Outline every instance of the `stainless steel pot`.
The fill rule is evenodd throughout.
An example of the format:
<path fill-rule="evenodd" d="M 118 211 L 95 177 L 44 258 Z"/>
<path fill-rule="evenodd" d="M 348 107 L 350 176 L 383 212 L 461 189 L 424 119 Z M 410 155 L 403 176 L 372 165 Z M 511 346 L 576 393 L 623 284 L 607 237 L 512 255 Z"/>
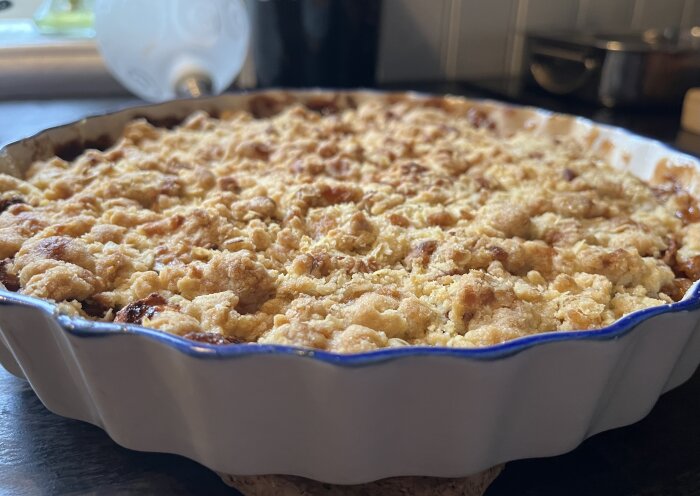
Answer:
<path fill-rule="evenodd" d="M 613 35 L 602 33 L 569 33 L 543 34 L 533 33 L 527 36 L 525 74 L 527 80 L 554 94 L 573 95 L 611 107 L 625 105 L 679 104 L 688 88 L 700 85 L 700 27 L 684 31 L 672 30 L 650 30 L 640 33 L 629 33 Z"/>

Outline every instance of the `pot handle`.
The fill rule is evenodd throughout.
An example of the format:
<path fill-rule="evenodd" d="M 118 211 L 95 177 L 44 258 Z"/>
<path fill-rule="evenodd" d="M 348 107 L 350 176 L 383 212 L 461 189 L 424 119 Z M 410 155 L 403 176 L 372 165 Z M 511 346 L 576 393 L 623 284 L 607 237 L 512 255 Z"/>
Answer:
<path fill-rule="evenodd" d="M 536 82 L 543 88 L 549 92 L 562 95 L 571 93 L 582 87 L 599 65 L 598 61 L 594 58 L 581 53 L 557 47 L 538 47 L 536 51 L 533 51 L 529 69 Z"/>

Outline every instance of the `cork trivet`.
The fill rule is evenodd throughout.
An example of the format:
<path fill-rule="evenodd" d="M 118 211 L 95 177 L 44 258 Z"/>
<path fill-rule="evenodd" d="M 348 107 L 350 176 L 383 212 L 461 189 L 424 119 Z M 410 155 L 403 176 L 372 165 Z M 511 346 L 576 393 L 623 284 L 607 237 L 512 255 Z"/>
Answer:
<path fill-rule="evenodd" d="M 238 476 L 219 474 L 225 483 L 241 492 L 244 496 L 371 496 L 375 495 L 390 496 L 482 496 L 488 487 L 501 472 L 503 465 L 499 465 L 477 474 L 462 478 L 406 477 L 396 477 L 358 485 L 339 485 L 327 484 L 300 477 L 271 475 L 255 476 Z"/>

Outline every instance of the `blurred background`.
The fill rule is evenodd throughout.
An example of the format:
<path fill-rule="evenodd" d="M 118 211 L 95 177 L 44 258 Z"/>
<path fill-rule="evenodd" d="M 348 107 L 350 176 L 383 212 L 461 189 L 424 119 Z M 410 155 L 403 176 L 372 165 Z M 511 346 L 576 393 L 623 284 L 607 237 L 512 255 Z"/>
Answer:
<path fill-rule="evenodd" d="M 674 33 L 700 25 L 700 0 L 349 0 L 247 0 L 253 31 L 250 56 L 236 84 L 245 87 L 272 85 L 324 85 L 324 77 L 275 77 L 271 64 L 283 65 L 285 58 L 298 65 L 300 59 L 290 55 L 318 56 L 323 47 L 333 49 L 323 63 L 337 72 L 342 66 L 338 50 L 344 44 L 365 44 L 355 50 L 363 55 L 361 63 L 346 59 L 343 63 L 371 65 L 371 77 L 352 78 L 353 71 L 346 71 L 346 79 L 334 81 L 335 85 L 365 85 L 434 81 L 472 81 L 519 78 L 527 68 L 527 33 L 594 32 L 612 36 L 655 28 Z M 71 95 L 106 95 L 124 92 L 109 74 L 98 52 L 91 30 L 92 0 L 0 0 L 0 98 Z M 298 46 L 303 40 L 307 39 L 306 52 Z M 310 45 L 317 42 L 316 52 Z"/>
<path fill-rule="evenodd" d="M 388 81 L 407 79 L 477 79 L 519 74 L 522 67 L 526 33 L 530 32 L 593 31 L 614 35 L 631 31 L 643 31 L 650 28 L 689 28 L 700 24 L 700 0 L 496 0 L 490 1 L 468 0 L 385 0 L 383 33 L 380 54 L 380 79 Z"/>

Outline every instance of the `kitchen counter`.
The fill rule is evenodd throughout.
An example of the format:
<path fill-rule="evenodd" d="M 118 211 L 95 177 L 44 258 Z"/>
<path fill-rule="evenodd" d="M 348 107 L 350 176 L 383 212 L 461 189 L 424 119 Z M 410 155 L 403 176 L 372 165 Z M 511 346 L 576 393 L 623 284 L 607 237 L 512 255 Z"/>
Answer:
<path fill-rule="evenodd" d="M 199 494 L 238 494 L 223 484 L 216 474 L 192 461 L 173 455 L 135 452 L 118 446 L 98 427 L 57 416 L 46 410 L 25 382 L 0 369 L 0 495 L 47 494 L 132 494 L 151 493 L 180 495 Z M 512 495 L 656 495 L 661 494 L 700 495 L 700 371 L 689 382 L 662 397 L 649 416 L 637 424 L 596 435 L 568 454 L 550 458 L 511 462 L 487 492 L 487 496 Z M 587 116 L 597 121 L 631 128 L 640 133 L 664 141 L 691 153 L 700 154 L 700 137 L 678 131 L 679 109 L 658 109 L 654 111 L 612 111 L 574 102 L 563 102 L 535 93 L 509 93 L 493 83 L 483 83 L 478 86 L 461 84 L 430 84 L 410 85 L 411 89 L 433 92 L 446 92 L 476 97 L 499 98 Z M 41 129 L 139 102 L 131 97 L 93 100 L 0 102 L 0 146 L 29 135 Z"/>

